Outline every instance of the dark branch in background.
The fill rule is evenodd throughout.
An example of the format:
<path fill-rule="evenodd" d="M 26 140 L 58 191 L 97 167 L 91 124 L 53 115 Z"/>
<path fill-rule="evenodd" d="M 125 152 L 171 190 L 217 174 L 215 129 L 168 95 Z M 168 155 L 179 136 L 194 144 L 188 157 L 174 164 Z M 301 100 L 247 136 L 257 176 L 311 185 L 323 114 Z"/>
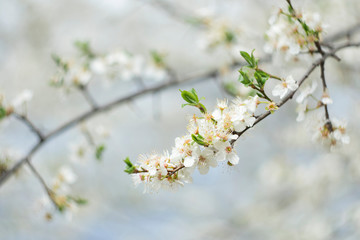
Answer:
<path fill-rule="evenodd" d="M 11 176 L 18 171 L 23 164 L 31 161 L 32 156 L 48 141 L 80 123 L 98 114 L 112 109 L 122 103 L 128 102 L 139 96 L 153 92 L 157 92 L 179 84 L 190 82 L 198 82 L 218 77 L 219 73 L 217 69 L 205 73 L 199 74 L 185 78 L 181 81 L 176 78 L 176 74 L 172 71 L 168 71 L 171 75 L 170 81 L 162 83 L 156 86 L 150 87 L 145 87 L 141 90 L 120 98 L 102 106 L 98 106 L 95 101 L 86 89 L 82 89 L 82 93 L 93 109 L 86 112 L 70 121 L 65 123 L 49 133 L 45 135 L 25 116 L 14 113 L 13 115 L 25 124 L 38 136 L 39 140 L 24 158 L 20 160 L 9 170 L 4 173 L 0 176 L 0 186 L 6 182 L 9 178 Z M 322 56 L 322 58 L 314 62 L 313 64 L 304 76 L 298 83 L 301 85 L 315 69 L 329 57 L 334 57 L 336 52 L 342 49 L 350 47 L 359 47 L 360 43 L 347 43 L 334 48 L 333 46 L 331 51 Z M 360 24 L 349 29 L 333 35 L 330 39 L 335 41 L 336 40 L 353 35 L 360 30 Z M 291 93 L 282 101 L 277 105 L 280 107 L 290 99 L 292 98 L 296 91 Z M 266 112 L 258 117 L 254 124 L 255 125 L 268 116 L 271 112 Z M 171 172 L 169 172 L 170 176 L 184 167 L 180 166 Z M 41 177 L 33 166 L 29 164 L 30 168 L 33 170 L 34 174 Z M 236 134 L 240 136 L 250 128 L 246 128 L 245 130 Z M 240 63 L 236 63 L 231 66 L 232 68 L 239 67 Z"/>
<path fill-rule="evenodd" d="M 153 92 L 158 92 L 176 85 L 189 82 L 193 83 L 207 80 L 215 77 L 219 74 L 217 69 L 211 71 L 184 78 L 183 80 L 179 81 L 176 77 L 174 73 L 175 72 L 171 72 L 171 79 L 168 81 L 152 87 L 145 87 L 141 90 L 135 92 L 111 102 L 102 106 L 92 105 L 92 109 L 73 119 L 60 126 L 46 135 L 43 135 L 25 116 L 15 115 L 25 123 L 32 131 L 36 133 L 40 140 L 30 151 L 24 158 L 20 160 L 10 169 L 4 173 L 0 177 L 0 186 L 5 183 L 7 179 L 20 169 L 20 168 L 27 160 L 31 161 L 33 154 L 47 142 L 53 138 L 61 134 L 69 129 L 86 120 L 100 113 L 108 111 L 112 109 L 120 104 L 129 102 L 137 97 Z M 87 91 L 83 91 L 84 95 L 87 100 L 92 99 L 91 95 L 89 95 Z M 240 62 L 231 66 L 232 68 L 236 68 L 240 66 Z"/>
<path fill-rule="evenodd" d="M 328 90 L 327 89 L 327 85 L 325 77 L 325 61 L 322 61 L 320 65 L 320 73 L 323 89 L 323 94 L 327 94 Z M 327 104 L 324 104 L 324 108 L 326 121 L 326 127 L 331 133 L 333 130 L 333 129 L 329 114 Z M 318 50 L 323 57 L 326 53 L 323 51 L 320 43 L 316 41 L 315 44 Z"/>
<path fill-rule="evenodd" d="M 96 102 L 89 92 L 88 87 L 86 86 L 81 85 L 79 88 L 79 89 L 83 95 L 84 97 L 90 105 L 92 108 L 93 109 L 97 109 L 98 107 L 98 106 Z"/>
<path fill-rule="evenodd" d="M 33 173 L 38 179 L 41 184 L 49 197 L 49 198 L 55 206 L 57 208 L 58 206 L 56 202 L 55 202 L 53 198 L 54 194 L 52 190 L 48 187 L 46 183 L 42 177 L 36 169 L 29 160 L 27 157 L 26 160 L 25 160 L 27 164 L 30 168 L 30 169 Z"/>
<path fill-rule="evenodd" d="M 21 121 L 28 126 L 30 130 L 36 134 L 40 141 L 42 141 L 44 140 L 44 136 L 40 130 L 40 129 L 37 128 L 26 116 L 18 114 L 19 113 L 12 113 L 12 117 L 13 116 L 17 119 Z"/>

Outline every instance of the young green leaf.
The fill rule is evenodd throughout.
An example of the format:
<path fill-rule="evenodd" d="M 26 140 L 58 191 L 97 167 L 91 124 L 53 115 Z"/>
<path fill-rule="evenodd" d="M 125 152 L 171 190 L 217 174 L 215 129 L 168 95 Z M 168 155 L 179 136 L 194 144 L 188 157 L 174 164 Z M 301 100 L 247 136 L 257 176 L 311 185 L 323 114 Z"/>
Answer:
<path fill-rule="evenodd" d="M 242 56 L 249 65 L 251 67 L 253 67 L 253 62 L 251 57 L 248 53 L 244 51 L 240 51 L 241 56 Z"/>
<path fill-rule="evenodd" d="M 76 204 L 81 205 L 86 205 L 88 202 L 88 200 L 83 198 L 76 197 L 76 198 L 73 197 L 71 198 Z"/>
<path fill-rule="evenodd" d="M 193 140 L 193 141 L 199 144 L 200 145 L 204 146 L 208 146 L 208 143 L 205 142 L 203 137 L 202 136 L 198 134 L 197 136 L 193 134 L 191 135 Z"/>
<path fill-rule="evenodd" d="M 105 145 L 102 144 L 102 145 L 97 146 L 95 154 L 97 160 L 102 160 L 103 153 L 105 150 Z"/>
<path fill-rule="evenodd" d="M 180 90 L 182 98 L 187 102 L 191 104 L 196 104 L 198 103 L 198 99 L 197 95 L 195 95 L 191 92 L 184 90 Z"/>
<path fill-rule="evenodd" d="M 86 41 L 76 41 L 74 44 L 78 49 L 81 53 L 82 55 L 86 57 L 93 58 L 95 57 L 95 55 L 92 50 L 90 46 L 90 43 Z"/>
<path fill-rule="evenodd" d="M 239 72 L 240 73 L 239 80 L 240 82 L 246 86 L 249 86 L 252 82 L 249 77 L 247 73 L 242 71 L 241 69 Z"/>
<path fill-rule="evenodd" d="M 0 106 L 0 120 L 1 120 L 7 116 L 7 112 L 6 109 L 2 106 Z"/>

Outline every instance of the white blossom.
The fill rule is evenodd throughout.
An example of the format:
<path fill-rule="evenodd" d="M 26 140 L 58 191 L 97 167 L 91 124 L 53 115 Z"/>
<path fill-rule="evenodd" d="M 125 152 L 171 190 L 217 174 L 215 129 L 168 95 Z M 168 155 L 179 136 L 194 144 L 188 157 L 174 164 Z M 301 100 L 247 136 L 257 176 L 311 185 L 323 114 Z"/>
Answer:
<path fill-rule="evenodd" d="M 314 81 L 311 86 L 309 85 L 302 89 L 300 93 L 296 99 L 297 104 L 298 103 L 301 103 L 309 96 L 314 93 L 317 87 L 317 83 Z"/>
<path fill-rule="evenodd" d="M 238 156 L 233 149 L 229 142 L 218 141 L 214 143 L 215 150 L 216 148 L 218 151 L 215 156 L 216 160 L 218 161 L 222 161 L 226 160 L 232 164 L 234 165 L 238 164 L 239 160 L 239 158 Z"/>
<path fill-rule="evenodd" d="M 298 87 L 298 85 L 291 75 L 289 76 L 279 84 L 277 84 L 274 88 L 272 92 L 273 96 L 280 96 L 280 99 L 283 99 L 286 95 L 287 93 L 291 91 L 295 91 Z"/>
<path fill-rule="evenodd" d="M 206 148 L 204 149 L 203 149 L 199 155 L 199 157 L 197 167 L 201 175 L 202 174 L 207 174 L 211 165 L 211 167 L 215 167 L 217 166 L 217 162 L 214 157 L 214 151 L 210 149 Z"/>
<path fill-rule="evenodd" d="M 346 131 L 347 123 L 343 121 L 340 121 L 336 119 L 332 119 L 333 128 L 336 129 L 333 131 L 333 135 L 335 139 L 343 144 L 349 144 L 350 142 L 350 138 L 346 133 Z"/>

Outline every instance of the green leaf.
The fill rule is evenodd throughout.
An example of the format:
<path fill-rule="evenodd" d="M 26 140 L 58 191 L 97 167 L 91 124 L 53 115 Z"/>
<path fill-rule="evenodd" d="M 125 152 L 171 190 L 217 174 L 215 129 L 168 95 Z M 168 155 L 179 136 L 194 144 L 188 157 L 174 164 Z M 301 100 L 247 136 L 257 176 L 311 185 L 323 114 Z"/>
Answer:
<path fill-rule="evenodd" d="M 125 172 L 129 174 L 130 174 L 134 173 L 135 169 L 135 166 L 131 166 L 133 167 L 128 167 L 123 171 Z"/>
<path fill-rule="evenodd" d="M 63 213 L 66 208 L 66 206 L 64 205 L 57 205 L 57 208 L 60 213 Z"/>
<path fill-rule="evenodd" d="M 191 92 L 194 96 L 196 98 L 196 102 L 199 102 L 199 99 L 195 89 L 193 88 L 192 87 Z"/>
<path fill-rule="evenodd" d="M 133 165 L 128 156 L 124 161 L 126 163 L 127 167 L 132 167 Z"/>
<path fill-rule="evenodd" d="M 0 106 L 0 120 L 1 120 L 7 116 L 7 112 L 6 109 L 2 106 Z"/>
<path fill-rule="evenodd" d="M 86 205 L 88 202 L 88 200 L 83 198 L 78 198 L 80 197 L 76 198 L 72 198 L 72 199 L 76 204 L 81 205 Z"/>
<path fill-rule="evenodd" d="M 136 168 L 135 167 L 130 160 L 128 156 L 124 161 L 126 164 L 126 169 L 123 171 L 129 174 L 132 174 L 135 170 Z"/>
<path fill-rule="evenodd" d="M 258 60 L 254 57 L 253 52 L 256 50 L 254 49 L 253 49 L 250 56 L 248 53 L 244 51 L 240 51 L 241 56 L 242 56 L 249 65 L 249 67 L 254 68 L 256 68 L 258 64 Z"/>
<path fill-rule="evenodd" d="M 242 71 L 241 69 L 239 72 L 240 73 L 239 80 L 240 82 L 246 86 L 250 86 L 248 85 L 252 84 L 252 82 L 249 77 L 247 73 Z"/>
<path fill-rule="evenodd" d="M 265 81 L 264 82 L 261 76 L 261 75 L 256 72 L 255 71 L 254 76 L 255 78 L 259 87 L 262 88 L 263 88 Z"/>
<path fill-rule="evenodd" d="M 53 53 L 51 56 L 56 65 L 61 68 L 66 72 L 67 72 L 69 68 L 68 63 L 64 62 L 59 56 Z"/>
<path fill-rule="evenodd" d="M 228 30 L 226 31 L 225 32 L 225 40 L 227 43 L 231 43 L 234 42 L 235 38 L 235 34 L 232 32 Z"/>
<path fill-rule="evenodd" d="M 91 49 L 90 44 L 88 41 L 75 41 L 74 45 L 75 45 L 76 49 L 77 47 L 79 51 L 80 51 L 82 55 L 90 58 L 94 58 L 95 56 L 95 55 Z"/>
<path fill-rule="evenodd" d="M 102 160 L 103 153 L 105 150 L 105 145 L 102 144 L 102 145 L 97 146 L 95 154 L 97 160 Z"/>
<path fill-rule="evenodd" d="M 152 58 L 156 65 L 163 66 L 165 66 L 164 57 L 157 51 L 153 50 L 152 52 L 151 50 L 151 54 Z"/>
<path fill-rule="evenodd" d="M 208 145 L 204 140 L 203 142 L 204 138 L 200 135 L 198 134 L 197 136 L 193 134 L 191 135 L 193 140 L 193 141 L 200 145 L 204 146 L 208 146 Z"/>
<path fill-rule="evenodd" d="M 254 48 L 251 53 L 251 57 L 253 65 L 253 66 L 255 69 L 258 65 L 258 59 L 255 58 L 253 54 L 255 50 Z"/>
<path fill-rule="evenodd" d="M 181 94 L 181 96 L 185 101 L 189 103 L 196 104 L 198 103 L 198 99 L 197 95 L 195 95 L 191 92 L 187 91 L 183 90 L 185 91 L 180 90 Z"/>
<path fill-rule="evenodd" d="M 244 51 L 240 51 L 241 56 L 243 57 L 248 64 L 252 67 L 253 65 L 252 59 L 248 53 Z"/>

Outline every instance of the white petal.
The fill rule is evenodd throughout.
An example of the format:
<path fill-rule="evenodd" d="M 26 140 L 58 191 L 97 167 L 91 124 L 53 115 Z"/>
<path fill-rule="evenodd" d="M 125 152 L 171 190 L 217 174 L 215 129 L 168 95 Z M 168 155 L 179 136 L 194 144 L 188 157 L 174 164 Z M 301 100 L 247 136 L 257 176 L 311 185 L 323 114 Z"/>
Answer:
<path fill-rule="evenodd" d="M 187 167 L 192 167 L 194 165 L 195 161 L 194 157 L 188 157 L 184 159 L 184 166 Z"/>
<path fill-rule="evenodd" d="M 209 171 L 209 166 L 207 165 L 198 165 L 198 169 L 200 173 L 200 174 L 204 175 L 208 173 Z"/>
<path fill-rule="evenodd" d="M 237 154 L 233 152 L 232 152 L 227 155 L 227 159 L 231 164 L 236 165 L 239 163 L 239 158 Z"/>
<path fill-rule="evenodd" d="M 223 151 L 219 151 L 221 152 L 218 152 L 215 156 L 216 161 L 224 161 L 226 158 L 226 153 Z"/>
<path fill-rule="evenodd" d="M 277 84 L 279 85 L 276 85 L 272 91 L 273 96 L 278 96 L 282 95 L 283 92 L 288 90 L 285 89 L 287 88 L 284 88 L 282 84 Z"/>

